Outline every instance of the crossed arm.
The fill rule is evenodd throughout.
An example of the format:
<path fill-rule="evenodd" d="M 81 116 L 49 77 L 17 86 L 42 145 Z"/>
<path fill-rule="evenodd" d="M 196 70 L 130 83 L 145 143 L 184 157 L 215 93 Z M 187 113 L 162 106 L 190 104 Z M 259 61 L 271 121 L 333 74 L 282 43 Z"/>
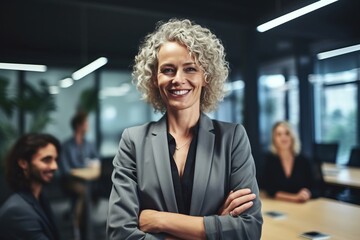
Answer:
<path fill-rule="evenodd" d="M 164 212 L 152 210 L 144 210 L 140 213 L 139 222 L 139 227 L 143 232 L 152 233 L 159 233 L 161 232 L 169 234 L 169 240 L 173 237 L 181 239 L 206 239 L 204 221 L 203 217 L 191 216 L 176 213 Z M 218 213 L 220 216 L 231 214 L 234 218 L 246 210 L 250 208 L 253 204 L 252 200 L 256 198 L 255 194 L 251 193 L 251 189 L 241 189 L 234 192 L 230 192 L 225 202 Z"/>

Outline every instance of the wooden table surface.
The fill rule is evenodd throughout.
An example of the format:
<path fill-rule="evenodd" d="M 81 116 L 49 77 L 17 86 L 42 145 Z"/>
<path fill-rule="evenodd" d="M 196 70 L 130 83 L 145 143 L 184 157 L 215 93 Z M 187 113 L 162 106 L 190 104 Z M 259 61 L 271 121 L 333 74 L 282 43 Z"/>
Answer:
<path fill-rule="evenodd" d="M 262 239 L 267 240 L 281 240 L 302 239 L 299 235 L 306 231 L 318 231 L 323 232 L 331 236 L 330 240 L 356 240 L 360 239 L 360 206 L 345 203 L 330 199 L 322 198 L 311 200 L 305 203 L 293 203 L 262 197 L 262 209 L 264 221 L 263 228 Z M 285 213 L 285 217 L 281 219 L 275 219 L 265 215 L 266 211 L 280 211 Z"/>
<path fill-rule="evenodd" d="M 353 167 L 341 166 L 329 163 L 323 163 L 322 165 L 322 169 L 324 177 L 324 181 L 327 183 L 339 185 L 343 186 L 356 188 L 360 188 L 360 168 Z"/>

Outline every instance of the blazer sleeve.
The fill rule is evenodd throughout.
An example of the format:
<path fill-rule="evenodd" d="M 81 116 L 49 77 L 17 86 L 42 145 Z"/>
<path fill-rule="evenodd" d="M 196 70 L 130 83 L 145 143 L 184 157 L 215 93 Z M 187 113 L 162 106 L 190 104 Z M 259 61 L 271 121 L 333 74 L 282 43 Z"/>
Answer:
<path fill-rule="evenodd" d="M 262 227 L 261 203 L 259 197 L 259 193 L 256 176 L 255 164 L 251 152 L 249 141 L 245 130 L 241 125 L 237 125 L 233 137 L 231 148 L 231 162 L 230 185 L 231 189 L 236 190 L 244 188 L 250 188 L 257 196 L 252 207 L 238 216 L 237 217 L 212 215 L 214 216 L 205 216 L 204 219 L 205 228 L 207 239 L 240 239 L 244 240 L 246 239 L 253 240 L 260 239 L 261 235 Z"/>
<path fill-rule="evenodd" d="M 129 239 L 127 240 L 136 239 L 163 239 L 165 238 L 163 234 L 151 234 L 142 232 L 138 227 L 139 209 L 140 209 L 138 192 L 137 191 L 137 180 L 136 159 L 134 145 L 130 138 L 129 130 L 125 129 L 119 144 L 119 149 L 113 161 L 114 168 L 112 178 L 113 185 L 109 200 L 109 206 L 107 224 L 107 235 L 109 239 Z"/>

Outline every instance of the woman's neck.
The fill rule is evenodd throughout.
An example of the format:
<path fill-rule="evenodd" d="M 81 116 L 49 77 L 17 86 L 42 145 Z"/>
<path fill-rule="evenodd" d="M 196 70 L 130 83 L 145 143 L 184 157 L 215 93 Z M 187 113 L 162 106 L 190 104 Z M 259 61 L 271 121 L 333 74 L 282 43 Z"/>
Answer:
<path fill-rule="evenodd" d="M 284 149 L 282 150 L 278 150 L 278 155 L 279 155 L 281 159 L 285 160 L 289 159 L 293 159 L 294 155 L 292 151 L 288 149 Z"/>
<path fill-rule="evenodd" d="M 197 123 L 200 117 L 200 113 L 199 111 L 196 115 L 192 110 L 192 112 L 184 110 L 183 111 L 179 111 L 167 112 L 167 117 L 169 132 L 173 135 L 175 135 L 185 137 L 190 135 L 192 127 L 194 127 Z"/>

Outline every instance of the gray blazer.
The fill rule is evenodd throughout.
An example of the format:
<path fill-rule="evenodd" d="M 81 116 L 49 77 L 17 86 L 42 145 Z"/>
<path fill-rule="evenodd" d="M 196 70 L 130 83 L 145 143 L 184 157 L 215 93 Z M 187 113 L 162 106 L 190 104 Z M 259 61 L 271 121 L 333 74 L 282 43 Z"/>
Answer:
<path fill-rule="evenodd" d="M 200 119 L 193 188 L 190 211 L 190 215 L 197 216 L 204 216 L 204 222 L 207 239 L 249 239 L 253 240 L 260 239 L 262 226 L 261 203 L 259 197 L 259 192 L 255 174 L 255 167 L 248 138 L 244 129 L 241 125 L 216 121 L 202 114 Z M 113 161 L 114 169 L 112 177 L 113 185 L 109 201 L 109 208 L 107 226 L 107 232 L 109 239 L 164 239 L 164 234 L 151 234 L 142 232 L 138 227 L 138 220 L 139 214 L 144 208 L 177 213 L 178 212 L 171 174 L 170 161 L 167 140 L 167 128 L 165 116 L 157 122 L 153 122 L 140 126 L 129 128 L 124 131 L 120 142 L 118 151 Z M 218 211 L 223 204 L 229 192 L 242 188 L 249 188 L 258 196 L 254 201 L 254 205 L 237 217 L 216 215 Z"/>
<path fill-rule="evenodd" d="M 0 209 L 0 240 L 22 240 L 26 239 L 41 240 L 54 240 L 59 239 L 58 231 L 54 222 L 52 212 L 50 206 L 44 197 L 40 195 L 40 201 L 44 202 L 42 207 L 38 200 L 28 191 L 19 191 L 10 196 Z"/>

